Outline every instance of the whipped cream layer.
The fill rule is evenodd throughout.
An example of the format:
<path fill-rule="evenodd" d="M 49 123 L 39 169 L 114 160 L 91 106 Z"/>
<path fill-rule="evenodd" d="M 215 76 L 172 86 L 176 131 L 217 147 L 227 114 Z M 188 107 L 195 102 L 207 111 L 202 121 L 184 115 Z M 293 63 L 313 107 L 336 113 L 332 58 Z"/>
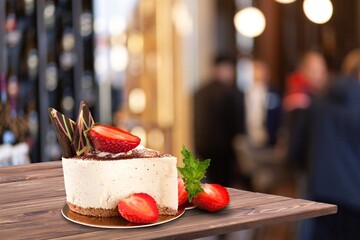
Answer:
<path fill-rule="evenodd" d="M 177 194 L 177 170 L 176 166 L 177 160 L 174 156 L 166 155 L 158 157 L 143 157 L 137 158 L 133 156 L 129 159 L 122 158 L 118 159 L 101 156 L 97 155 L 93 160 L 90 154 L 84 157 L 63 158 L 62 161 L 67 202 L 85 208 L 92 208 L 113 209 L 117 207 L 119 199 L 124 198 L 133 193 L 138 193 L 143 192 L 152 196 L 160 207 L 165 207 L 176 210 L 178 205 Z M 106 160 L 100 160 L 105 157 Z"/>

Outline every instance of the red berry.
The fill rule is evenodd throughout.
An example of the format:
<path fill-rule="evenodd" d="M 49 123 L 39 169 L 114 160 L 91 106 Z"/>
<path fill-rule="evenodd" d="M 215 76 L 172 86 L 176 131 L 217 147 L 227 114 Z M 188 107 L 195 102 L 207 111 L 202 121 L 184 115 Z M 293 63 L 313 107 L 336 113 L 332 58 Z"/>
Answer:
<path fill-rule="evenodd" d="M 104 125 L 96 124 L 88 131 L 88 137 L 92 145 L 96 150 L 105 152 L 116 153 L 125 152 L 130 150 L 138 146 L 140 142 L 140 138 L 130 133 L 118 128 Z"/>
<path fill-rule="evenodd" d="M 143 224 L 146 223 L 152 223 L 157 220 L 159 215 L 159 211 L 156 202 L 153 197 L 145 193 L 133 193 L 128 197 L 120 200 L 118 204 L 118 210 L 121 216 L 130 222 Z"/>
<path fill-rule="evenodd" d="M 202 187 L 204 191 L 197 195 L 193 200 L 193 201 L 198 208 L 205 210 L 209 212 L 214 212 L 219 210 L 227 206 L 230 200 L 230 197 L 228 192 L 226 188 L 218 184 L 204 184 Z"/>
<path fill-rule="evenodd" d="M 185 188 L 184 182 L 182 178 L 178 178 L 178 206 L 179 206 L 185 203 L 186 201 L 187 203 L 188 197 L 188 193 Z"/>

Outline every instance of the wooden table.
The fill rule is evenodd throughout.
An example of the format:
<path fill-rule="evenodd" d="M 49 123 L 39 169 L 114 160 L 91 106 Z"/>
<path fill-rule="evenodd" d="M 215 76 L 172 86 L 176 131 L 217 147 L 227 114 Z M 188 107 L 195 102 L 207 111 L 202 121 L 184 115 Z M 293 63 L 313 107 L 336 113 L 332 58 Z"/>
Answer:
<path fill-rule="evenodd" d="M 231 201 L 228 207 L 216 213 L 209 213 L 196 209 L 188 210 L 178 219 L 162 225 L 144 228 L 132 229 L 106 229 L 89 227 L 70 222 L 61 215 L 61 210 L 65 202 L 65 195 L 61 162 L 55 162 L 41 163 L 11 167 L 0 167 L 0 239 L 188 239 L 220 234 L 279 223 L 298 220 L 336 213 L 337 207 L 333 205 L 298 199 L 266 194 L 230 189 Z"/>

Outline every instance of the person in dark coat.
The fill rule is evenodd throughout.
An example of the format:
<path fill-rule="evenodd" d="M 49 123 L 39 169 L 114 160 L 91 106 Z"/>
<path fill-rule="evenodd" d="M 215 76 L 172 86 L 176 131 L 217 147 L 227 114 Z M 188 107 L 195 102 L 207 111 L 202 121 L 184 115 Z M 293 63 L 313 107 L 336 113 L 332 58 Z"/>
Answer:
<path fill-rule="evenodd" d="M 244 132 L 244 96 L 237 88 L 235 84 L 235 62 L 229 58 L 225 57 L 218 57 L 215 63 L 215 78 L 195 93 L 194 121 L 195 139 L 195 147 L 196 155 L 201 159 L 211 159 L 211 163 L 207 173 L 207 177 L 209 181 L 231 187 L 236 180 L 238 172 L 238 168 L 233 145 L 233 141 L 236 135 Z"/>
<path fill-rule="evenodd" d="M 303 165 L 307 166 L 308 176 L 308 196 L 312 200 L 336 204 L 338 207 L 338 214 L 317 218 L 313 221 L 313 225 L 309 234 L 305 239 L 337 239 L 360 239 L 360 135 L 360 49 L 349 55 L 345 60 L 345 76 L 340 77 L 332 82 L 325 96 L 321 97 L 314 101 L 309 110 L 306 127 L 303 132 L 308 144 L 305 149 L 307 158 L 307 162 Z"/>

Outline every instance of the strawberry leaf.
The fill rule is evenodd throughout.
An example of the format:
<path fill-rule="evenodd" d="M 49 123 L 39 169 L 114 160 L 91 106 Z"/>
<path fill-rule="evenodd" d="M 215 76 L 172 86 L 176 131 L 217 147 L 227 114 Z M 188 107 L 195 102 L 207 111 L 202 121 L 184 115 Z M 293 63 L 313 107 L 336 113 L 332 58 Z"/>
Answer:
<path fill-rule="evenodd" d="M 194 155 L 188 150 L 187 150 L 184 145 L 181 152 L 183 159 L 184 167 L 178 167 L 179 172 L 183 175 L 183 179 L 185 184 L 186 190 L 188 193 L 188 199 L 190 203 L 194 197 L 203 191 L 202 187 L 201 186 L 201 181 L 205 176 L 206 170 L 209 166 L 211 160 L 209 159 L 202 161 L 195 159 Z"/>

